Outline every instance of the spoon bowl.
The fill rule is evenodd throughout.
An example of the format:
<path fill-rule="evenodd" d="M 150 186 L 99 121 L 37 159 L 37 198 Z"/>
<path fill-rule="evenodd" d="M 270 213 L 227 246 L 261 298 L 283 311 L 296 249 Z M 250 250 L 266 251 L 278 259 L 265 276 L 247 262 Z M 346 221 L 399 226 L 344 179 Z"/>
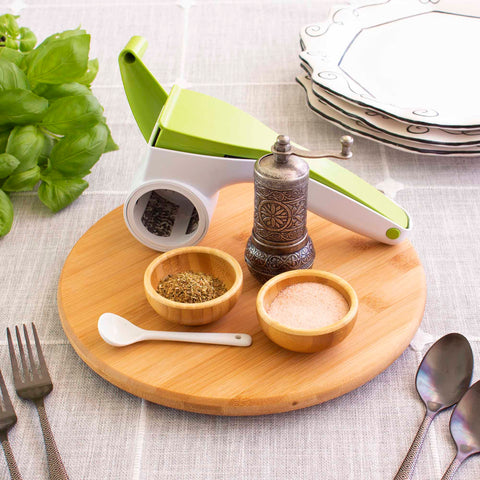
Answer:
<path fill-rule="evenodd" d="M 252 345 L 252 339 L 250 335 L 242 333 L 229 333 L 185 332 L 155 331 L 142 329 L 121 316 L 111 313 L 104 313 L 99 317 L 98 324 L 98 330 L 100 335 L 105 342 L 116 347 L 121 347 L 148 340 L 157 340 L 224 345 L 245 347 Z"/>
<path fill-rule="evenodd" d="M 463 461 L 470 456 L 480 453 L 480 417 L 478 413 L 480 409 L 480 381 L 478 381 L 467 391 L 457 405 L 452 415 L 450 422 L 450 431 L 457 448 L 457 454 L 442 478 L 442 480 L 450 480 L 458 469 Z"/>
<path fill-rule="evenodd" d="M 104 313 L 99 317 L 98 326 L 98 330 L 100 335 L 105 342 L 113 346 L 120 347 L 129 345 L 143 340 L 143 334 L 144 330 L 138 327 L 123 317 L 112 313 Z"/>
<path fill-rule="evenodd" d="M 413 442 L 394 480 L 407 480 L 411 478 L 417 458 L 430 425 L 434 418 L 439 412 L 452 406 L 460 400 L 470 385 L 473 371 L 473 353 L 469 342 L 463 335 L 456 333 L 451 333 L 439 339 L 426 353 L 418 369 L 416 377 L 416 389 L 426 408 L 425 415 Z"/>
<path fill-rule="evenodd" d="M 451 333 L 438 340 L 427 352 L 418 369 L 416 379 L 416 388 L 420 397 L 429 411 L 437 413 L 452 406 L 457 403 L 470 386 L 473 369 L 473 354 L 469 342 L 463 335 L 456 333 Z"/>

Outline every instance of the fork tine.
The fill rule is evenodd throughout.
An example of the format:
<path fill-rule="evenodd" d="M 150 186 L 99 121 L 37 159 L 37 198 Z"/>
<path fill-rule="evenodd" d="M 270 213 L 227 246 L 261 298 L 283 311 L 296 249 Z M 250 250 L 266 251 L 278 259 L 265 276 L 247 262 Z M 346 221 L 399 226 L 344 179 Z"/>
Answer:
<path fill-rule="evenodd" d="M 23 383 L 20 372 L 13 344 L 11 333 L 9 328 L 7 328 L 7 335 L 9 351 L 12 368 L 13 375 L 16 388 Z"/>
<path fill-rule="evenodd" d="M 50 377 L 45 359 L 43 353 L 41 346 L 36 328 L 34 323 L 32 321 L 32 328 L 34 336 L 35 343 L 37 351 L 37 354 L 40 366 L 40 371 L 41 375 L 50 378 Z"/>
<path fill-rule="evenodd" d="M 15 326 L 17 341 L 19 351 L 23 370 L 23 375 L 25 380 L 30 380 L 30 374 L 29 367 L 27 363 L 26 358 L 20 333 L 18 326 Z"/>
<path fill-rule="evenodd" d="M 23 328 L 24 336 L 25 337 L 27 350 L 30 362 L 30 365 L 33 379 L 39 379 L 40 377 L 40 373 L 39 368 L 37 368 L 36 362 L 34 358 L 28 333 L 27 328 L 25 324 L 23 324 Z"/>
<path fill-rule="evenodd" d="M 5 411 L 13 411 L 14 409 L 4 381 L 4 379 L 1 370 L 0 372 L 0 385 L 2 396 L 4 408 Z"/>

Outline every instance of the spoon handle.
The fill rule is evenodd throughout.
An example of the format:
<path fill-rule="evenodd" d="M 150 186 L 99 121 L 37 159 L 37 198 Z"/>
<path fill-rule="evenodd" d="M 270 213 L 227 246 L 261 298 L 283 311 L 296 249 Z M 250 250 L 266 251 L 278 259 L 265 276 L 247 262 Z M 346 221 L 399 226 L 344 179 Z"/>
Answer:
<path fill-rule="evenodd" d="M 145 335 L 145 340 L 161 340 L 182 342 L 212 344 L 245 347 L 252 345 L 252 339 L 250 335 L 242 333 L 219 333 L 197 332 L 182 332 L 152 331 Z"/>
<path fill-rule="evenodd" d="M 456 456 L 449 466 L 447 470 L 443 475 L 441 480 L 451 480 L 456 472 L 460 466 L 463 460 Z"/>
<path fill-rule="evenodd" d="M 425 438 L 426 434 L 435 415 L 435 414 L 427 410 L 424 418 L 421 424 L 410 448 L 403 462 L 394 479 L 395 480 L 409 480 L 412 476 L 418 456 Z"/>

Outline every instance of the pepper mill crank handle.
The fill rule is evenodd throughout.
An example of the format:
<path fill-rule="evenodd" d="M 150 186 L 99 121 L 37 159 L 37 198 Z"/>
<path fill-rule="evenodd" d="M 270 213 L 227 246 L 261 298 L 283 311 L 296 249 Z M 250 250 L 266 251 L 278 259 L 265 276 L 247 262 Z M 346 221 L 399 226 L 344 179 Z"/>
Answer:
<path fill-rule="evenodd" d="M 295 148 L 293 149 L 293 153 L 298 156 L 305 158 L 325 158 L 346 159 L 350 159 L 353 155 L 352 150 L 352 146 L 354 141 L 352 137 L 348 135 L 340 137 L 341 149 L 340 153 L 336 152 L 325 152 L 306 150 Z"/>

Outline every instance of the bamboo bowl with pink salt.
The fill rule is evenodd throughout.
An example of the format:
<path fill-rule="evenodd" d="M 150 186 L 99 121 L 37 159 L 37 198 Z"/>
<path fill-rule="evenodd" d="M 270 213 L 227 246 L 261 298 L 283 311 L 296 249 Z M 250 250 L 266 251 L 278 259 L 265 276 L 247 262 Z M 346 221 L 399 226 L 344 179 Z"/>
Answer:
<path fill-rule="evenodd" d="M 319 270 L 296 270 L 280 274 L 267 281 L 259 291 L 256 302 L 257 317 L 264 332 L 273 342 L 286 349 L 298 352 L 311 353 L 320 351 L 335 345 L 342 341 L 352 331 L 358 312 L 358 298 L 352 286 L 342 278 L 334 274 Z"/>

